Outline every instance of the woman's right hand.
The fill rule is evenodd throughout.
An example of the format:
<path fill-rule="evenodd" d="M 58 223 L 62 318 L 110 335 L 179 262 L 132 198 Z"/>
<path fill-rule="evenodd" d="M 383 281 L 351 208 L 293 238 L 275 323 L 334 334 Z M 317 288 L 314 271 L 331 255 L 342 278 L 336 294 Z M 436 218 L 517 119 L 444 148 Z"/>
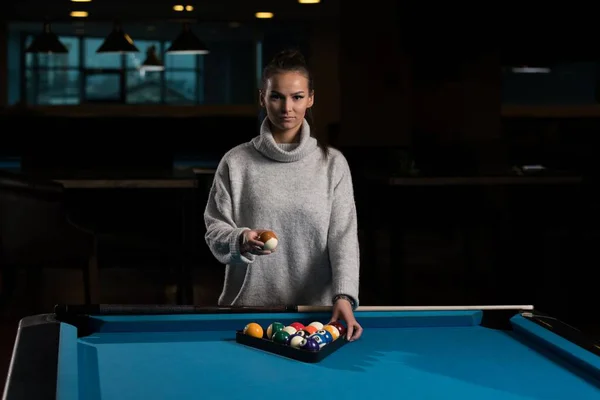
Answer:
<path fill-rule="evenodd" d="M 245 230 L 242 234 L 240 238 L 240 253 L 250 253 L 256 255 L 268 255 L 274 252 L 276 250 L 263 250 L 264 243 L 259 240 L 258 239 L 261 234 L 268 230 L 260 229 L 255 230 Z"/>

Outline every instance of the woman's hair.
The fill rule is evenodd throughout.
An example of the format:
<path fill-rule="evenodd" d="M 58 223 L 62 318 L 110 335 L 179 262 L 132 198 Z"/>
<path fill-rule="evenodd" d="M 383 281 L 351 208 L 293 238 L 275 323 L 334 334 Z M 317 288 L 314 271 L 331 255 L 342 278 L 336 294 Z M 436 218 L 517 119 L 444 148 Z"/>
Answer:
<path fill-rule="evenodd" d="M 287 49 L 278 53 L 274 57 L 263 69 L 261 84 L 261 89 L 264 94 L 267 85 L 267 81 L 275 74 L 283 72 L 298 72 L 307 78 L 309 93 L 314 94 L 314 80 L 309 68 L 304 57 L 300 51 L 292 49 Z M 316 133 L 314 122 L 314 118 L 310 107 L 306 112 L 306 119 L 311 129 L 311 134 L 316 140 L 324 155 L 327 156 L 329 152 L 327 143 L 320 137 Z"/>

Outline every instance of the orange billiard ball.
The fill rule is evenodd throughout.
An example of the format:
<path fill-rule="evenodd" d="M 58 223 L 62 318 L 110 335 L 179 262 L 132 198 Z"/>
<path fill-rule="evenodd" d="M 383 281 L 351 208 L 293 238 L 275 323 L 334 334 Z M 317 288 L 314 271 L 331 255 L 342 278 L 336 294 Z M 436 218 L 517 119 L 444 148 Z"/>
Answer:
<path fill-rule="evenodd" d="M 317 332 L 318 330 L 315 326 L 311 325 L 307 325 L 309 326 L 305 326 L 302 330 L 308 333 L 308 335 L 311 335 Z"/>
<path fill-rule="evenodd" d="M 334 341 L 338 339 L 340 335 L 338 328 L 332 325 L 325 325 L 323 328 L 323 330 L 328 331 L 332 336 Z"/>
<path fill-rule="evenodd" d="M 274 232 L 270 231 L 266 231 L 262 233 L 261 233 L 258 239 L 259 239 L 260 242 L 264 243 L 264 250 L 273 250 L 277 247 L 278 243 L 278 238 Z"/>
<path fill-rule="evenodd" d="M 263 328 L 257 323 L 252 322 L 246 325 L 243 331 L 244 334 L 253 337 L 258 338 L 262 338 L 264 334 Z"/>

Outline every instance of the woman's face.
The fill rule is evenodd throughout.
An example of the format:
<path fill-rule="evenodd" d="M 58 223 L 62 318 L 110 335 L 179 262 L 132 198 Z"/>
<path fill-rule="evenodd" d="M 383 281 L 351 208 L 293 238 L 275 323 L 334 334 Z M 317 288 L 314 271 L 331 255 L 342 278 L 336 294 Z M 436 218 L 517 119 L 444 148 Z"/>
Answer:
<path fill-rule="evenodd" d="M 267 115 L 274 129 L 279 132 L 287 132 L 299 128 L 302 124 L 308 108 L 312 107 L 314 100 L 314 94 L 309 91 L 308 80 L 304 75 L 298 72 L 282 72 L 273 75 L 270 79 L 267 80 L 265 88 L 260 97 L 261 105 L 266 109 Z"/>

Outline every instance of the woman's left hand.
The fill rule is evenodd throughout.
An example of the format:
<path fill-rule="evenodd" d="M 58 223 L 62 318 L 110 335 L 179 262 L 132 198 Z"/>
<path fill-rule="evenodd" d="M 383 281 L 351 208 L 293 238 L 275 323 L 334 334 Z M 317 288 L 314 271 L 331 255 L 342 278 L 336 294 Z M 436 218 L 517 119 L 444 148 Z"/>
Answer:
<path fill-rule="evenodd" d="M 362 334 L 363 330 L 361 326 L 356 320 L 353 313 L 352 306 L 350 302 L 344 299 L 338 299 L 335 303 L 333 307 L 331 322 L 341 320 L 345 322 L 347 328 L 346 339 L 352 341 L 359 339 Z"/>

